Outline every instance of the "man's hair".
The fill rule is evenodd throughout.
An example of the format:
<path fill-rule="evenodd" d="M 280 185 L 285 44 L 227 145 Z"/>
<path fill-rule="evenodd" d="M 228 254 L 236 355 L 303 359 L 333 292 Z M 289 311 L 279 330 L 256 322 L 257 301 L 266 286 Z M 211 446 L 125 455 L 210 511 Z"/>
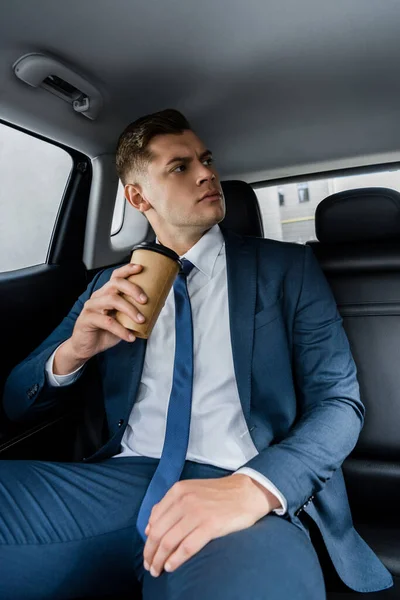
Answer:
<path fill-rule="evenodd" d="M 116 167 L 118 175 L 124 185 L 128 182 L 128 176 L 132 173 L 134 177 L 145 172 L 147 167 L 153 156 L 148 147 L 152 138 L 160 134 L 179 134 L 186 130 L 190 130 L 191 126 L 183 114 L 174 109 L 167 109 L 141 117 L 127 126 L 119 138 L 116 153 Z"/>

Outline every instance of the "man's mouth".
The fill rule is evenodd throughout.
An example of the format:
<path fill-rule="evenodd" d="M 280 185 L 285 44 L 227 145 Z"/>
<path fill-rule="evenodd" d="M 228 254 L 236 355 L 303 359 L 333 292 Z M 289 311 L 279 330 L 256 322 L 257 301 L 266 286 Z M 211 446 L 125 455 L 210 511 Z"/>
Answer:
<path fill-rule="evenodd" d="M 200 200 L 200 201 L 207 200 L 205 201 L 213 202 L 221 200 L 222 194 L 217 190 L 210 190 L 204 194 Z"/>

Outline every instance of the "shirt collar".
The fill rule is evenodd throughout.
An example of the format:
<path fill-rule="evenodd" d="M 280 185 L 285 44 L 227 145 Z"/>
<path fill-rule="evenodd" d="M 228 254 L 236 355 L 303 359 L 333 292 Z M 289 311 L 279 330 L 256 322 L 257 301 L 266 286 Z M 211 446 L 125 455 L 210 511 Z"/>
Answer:
<path fill-rule="evenodd" d="M 179 258 L 185 258 L 191 262 L 195 267 L 211 279 L 213 274 L 214 267 L 218 256 L 225 242 L 222 233 L 218 224 L 215 224 L 212 228 L 207 231 L 194 246 L 193 246 L 183 255 Z M 158 239 L 155 240 L 158 244 Z"/>

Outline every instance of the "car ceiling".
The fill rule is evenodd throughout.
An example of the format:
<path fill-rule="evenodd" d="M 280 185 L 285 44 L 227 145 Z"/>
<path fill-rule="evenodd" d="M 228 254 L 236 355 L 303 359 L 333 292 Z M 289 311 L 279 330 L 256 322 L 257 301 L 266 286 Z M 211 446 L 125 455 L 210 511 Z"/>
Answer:
<path fill-rule="evenodd" d="M 0 117 L 78 149 L 93 157 L 114 151 L 118 135 L 127 124 L 142 115 L 169 107 L 180 109 L 214 154 L 221 176 L 247 176 L 259 172 L 358 156 L 399 151 L 400 127 L 400 79 L 397 74 L 400 49 L 400 3 L 396 0 L 300 0 L 146 0 L 69 0 L 65 2 L 50 0 L 0 0 Z M 101 90 L 105 103 L 99 118 L 93 122 L 75 113 L 68 104 L 42 89 L 29 87 L 15 77 L 11 66 L 19 57 L 30 52 L 48 53 L 73 67 Z"/>

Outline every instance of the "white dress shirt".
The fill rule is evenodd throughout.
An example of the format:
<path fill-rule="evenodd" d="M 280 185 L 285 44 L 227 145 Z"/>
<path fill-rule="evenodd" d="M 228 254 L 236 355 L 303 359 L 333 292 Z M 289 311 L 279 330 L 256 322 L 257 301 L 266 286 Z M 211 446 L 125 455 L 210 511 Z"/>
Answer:
<path fill-rule="evenodd" d="M 230 333 L 225 242 L 219 226 L 215 225 L 184 255 L 195 267 L 188 276 L 187 283 L 191 305 L 193 325 L 194 367 L 190 432 L 186 460 L 213 465 L 247 475 L 260 483 L 278 498 L 283 508 L 274 509 L 275 514 L 284 515 L 287 509 L 287 500 L 271 481 L 256 470 L 247 467 L 239 468 L 259 453 L 249 433 L 241 405 L 235 376 Z M 170 292 L 147 342 L 144 364 L 139 388 L 121 444 L 121 453 L 115 456 L 142 456 L 160 458 L 165 438 L 167 413 L 172 384 L 175 349 L 175 307 L 173 287 Z M 46 372 L 49 383 L 56 386 L 70 384 L 78 378 L 82 368 L 63 376 L 53 374 L 54 353 L 46 363 Z"/>

